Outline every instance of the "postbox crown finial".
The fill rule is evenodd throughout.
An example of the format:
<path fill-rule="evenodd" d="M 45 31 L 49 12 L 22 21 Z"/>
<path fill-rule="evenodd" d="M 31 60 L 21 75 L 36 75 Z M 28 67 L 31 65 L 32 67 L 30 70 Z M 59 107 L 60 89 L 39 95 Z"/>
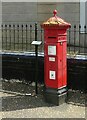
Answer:
<path fill-rule="evenodd" d="M 53 11 L 54 17 L 55 17 L 57 13 L 57 10 L 55 10 Z"/>
<path fill-rule="evenodd" d="M 57 26 L 59 26 L 55 28 L 60 28 L 58 27 L 62 28 L 65 27 L 63 28 L 68 28 L 72 25 L 68 23 L 64 21 L 64 20 L 57 16 L 57 12 L 56 8 L 53 12 L 53 14 L 54 16 L 50 18 L 40 26 L 44 27 L 42 28 L 50 26 L 48 27 L 50 27 L 54 26 L 52 27 Z"/>

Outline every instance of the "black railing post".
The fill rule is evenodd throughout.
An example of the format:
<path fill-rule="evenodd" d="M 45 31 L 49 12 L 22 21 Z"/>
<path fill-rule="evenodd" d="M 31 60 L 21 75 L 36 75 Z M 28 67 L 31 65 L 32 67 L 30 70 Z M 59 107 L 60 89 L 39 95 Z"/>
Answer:
<path fill-rule="evenodd" d="M 3 25 L 1 25 L 2 33 L 2 52 L 3 50 L 3 41 L 4 43 L 3 38 Z"/>
<path fill-rule="evenodd" d="M 11 25 L 9 25 L 9 36 L 10 40 L 9 45 L 9 50 L 11 50 Z"/>
<path fill-rule="evenodd" d="M 86 24 L 84 27 L 84 35 L 85 33 L 84 40 L 84 55 L 87 51 L 86 50 L 87 43 L 86 42 L 86 35 L 87 37 L 86 32 Z"/>
<path fill-rule="evenodd" d="M 31 51 L 31 47 L 32 37 L 32 25 L 30 25 L 30 40 L 29 45 Z"/>
<path fill-rule="evenodd" d="M 80 35 L 81 29 L 81 25 L 79 25 L 79 54 L 80 52 Z"/>
<path fill-rule="evenodd" d="M 17 25 L 17 30 L 18 34 L 17 32 L 18 36 L 18 51 L 19 49 L 19 25 Z"/>
<path fill-rule="evenodd" d="M 14 39 L 14 44 L 13 42 L 14 49 L 15 51 L 15 25 L 13 25 L 13 29 Z"/>
<path fill-rule="evenodd" d="M 27 43 L 28 45 L 27 40 L 27 27 L 28 27 L 26 23 L 26 52 L 27 50 Z"/>
<path fill-rule="evenodd" d="M 37 41 L 37 23 L 35 23 L 35 41 Z"/>
<path fill-rule="evenodd" d="M 36 69 L 35 76 L 35 90 L 37 95 L 38 93 L 37 83 L 38 79 L 38 45 L 35 45 L 35 53 L 36 57 L 35 64 L 36 67 L 34 68 Z M 37 23 L 35 23 L 35 41 L 37 41 Z"/>
<path fill-rule="evenodd" d="M 74 53 L 75 55 L 75 51 L 76 41 L 76 25 L 74 25 Z"/>
<path fill-rule="evenodd" d="M 6 39 L 6 51 L 7 49 L 7 25 L 5 25 L 5 29 Z"/>
<path fill-rule="evenodd" d="M 42 27 L 41 29 L 41 39 L 42 43 L 41 47 L 42 49 L 41 51 L 43 51 L 43 46 L 42 47 L 43 44 L 42 37 L 43 39 L 42 34 Z"/>
<path fill-rule="evenodd" d="M 71 34 L 71 27 L 70 25 L 69 32 L 69 46 L 68 44 L 69 50 L 69 54 L 70 52 L 70 46 Z"/>
<path fill-rule="evenodd" d="M 22 25 L 22 52 L 23 50 L 23 23 Z"/>

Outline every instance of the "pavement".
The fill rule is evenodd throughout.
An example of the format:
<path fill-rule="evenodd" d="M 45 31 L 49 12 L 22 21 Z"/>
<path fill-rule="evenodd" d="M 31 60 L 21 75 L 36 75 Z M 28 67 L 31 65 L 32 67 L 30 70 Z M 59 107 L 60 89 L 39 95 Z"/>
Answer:
<path fill-rule="evenodd" d="M 43 96 L 43 85 L 39 84 L 38 85 L 38 95 L 35 94 L 35 88 L 34 83 L 28 84 L 23 83 L 19 82 L 14 82 L 14 80 L 9 82 L 7 81 L 2 82 L 2 90 L 0 90 L 0 104 L 1 108 L 0 115 L 1 118 L 35 118 L 85 118 L 86 116 L 85 98 L 85 94 L 81 91 L 79 91 L 69 90 L 68 102 L 63 104 L 59 106 L 56 106 L 52 104 L 46 103 Z"/>

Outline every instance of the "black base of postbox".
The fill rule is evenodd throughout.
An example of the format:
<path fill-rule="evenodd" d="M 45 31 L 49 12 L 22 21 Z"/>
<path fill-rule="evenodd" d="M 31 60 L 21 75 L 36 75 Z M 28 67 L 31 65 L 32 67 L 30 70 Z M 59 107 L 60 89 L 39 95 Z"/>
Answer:
<path fill-rule="evenodd" d="M 44 87 L 44 98 L 46 102 L 56 105 L 58 105 L 58 106 L 66 102 L 67 102 L 67 88 L 66 87 L 59 89 L 48 88 Z"/>

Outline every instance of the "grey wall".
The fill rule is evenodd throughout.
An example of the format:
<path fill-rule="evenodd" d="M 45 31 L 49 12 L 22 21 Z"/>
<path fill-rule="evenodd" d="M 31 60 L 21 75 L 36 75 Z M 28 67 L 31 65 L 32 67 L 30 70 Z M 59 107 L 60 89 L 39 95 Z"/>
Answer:
<path fill-rule="evenodd" d="M 47 3 L 37 2 L 39 3 L 35 2 L 32 3 L 28 2 L 3 2 L 2 5 L 2 22 L 5 23 L 24 23 L 37 22 L 35 21 L 42 23 L 42 22 L 47 20 L 48 18 L 52 16 L 52 13 L 54 9 L 57 9 L 58 11 L 58 16 L 59 16 L 72 24 L 78 24 L 80 21 L 79 7 L 79 3 L 73 3 L 75 2 L 70 3 L 66 2 L 66 3 L 61 2 L 63 3 L 58 2 L 60 3 L 49 3 L 45 2 Z"/>
<path fill-rule="evenodd" d="M 38 15 L 41 16 L 40 20 L 43 21 L 45 21 L 47 17 L 48 19 L 51 15 L 52 17 L 52 13 L 54 9 L 57 9 L 58 13 L 57 15 L 64 19 L 68 22 L 72 23 L 73 24 L 78 24 L 79 21 L 80 23 L 80 18 L 79 20 L 80 16 L 79 10 L 80 8 L 79 7 L 79 3 L 73 3 L 75 2 L 71 3 L 65 2 L 66 3 L 61 2 L 60 4 L 60 2 L 58 3 L 51 4 L 53 3 L 49 4 L 51 3 L 46 4 L 48 3 L 39 3 L 38 6 Z M 44 16 L 45 14 L 46 18 Z"/>
<path fill-rule="evenodd" d="M 85 19 L 86 24 L 87 26 L 87 2 L 86 0 L 85 7 L 85 15 L 86 13 L 85 17 L 86 15 Z"/>
<path fill-rule="evenodd" d="M 0 24 L 2 21 L 2 2 L 0 2 Z"/>
<path fill-rule="evenodd" d="M 2 3 L 0 1 L 0 24 L 2 24 Z M 2 47 L 2 32 L 0 30 L 0 51 Z M 1 25 L 0 28 L 1 30 Z M 0 68 L 0 70 L 1 70 L 1 69 Z"/>
<path fill-rule="evenodd" d="M 17 2 L 9 2 L 7 3 L 3 2 L 2 5 L 2 21 L 6 23 L 26 23 L 31 21 L 34 22 L 37 20 L 37 3 L 28 3 L 24 2 L 26 3 L 19 2 L 15 3 Z"/>

